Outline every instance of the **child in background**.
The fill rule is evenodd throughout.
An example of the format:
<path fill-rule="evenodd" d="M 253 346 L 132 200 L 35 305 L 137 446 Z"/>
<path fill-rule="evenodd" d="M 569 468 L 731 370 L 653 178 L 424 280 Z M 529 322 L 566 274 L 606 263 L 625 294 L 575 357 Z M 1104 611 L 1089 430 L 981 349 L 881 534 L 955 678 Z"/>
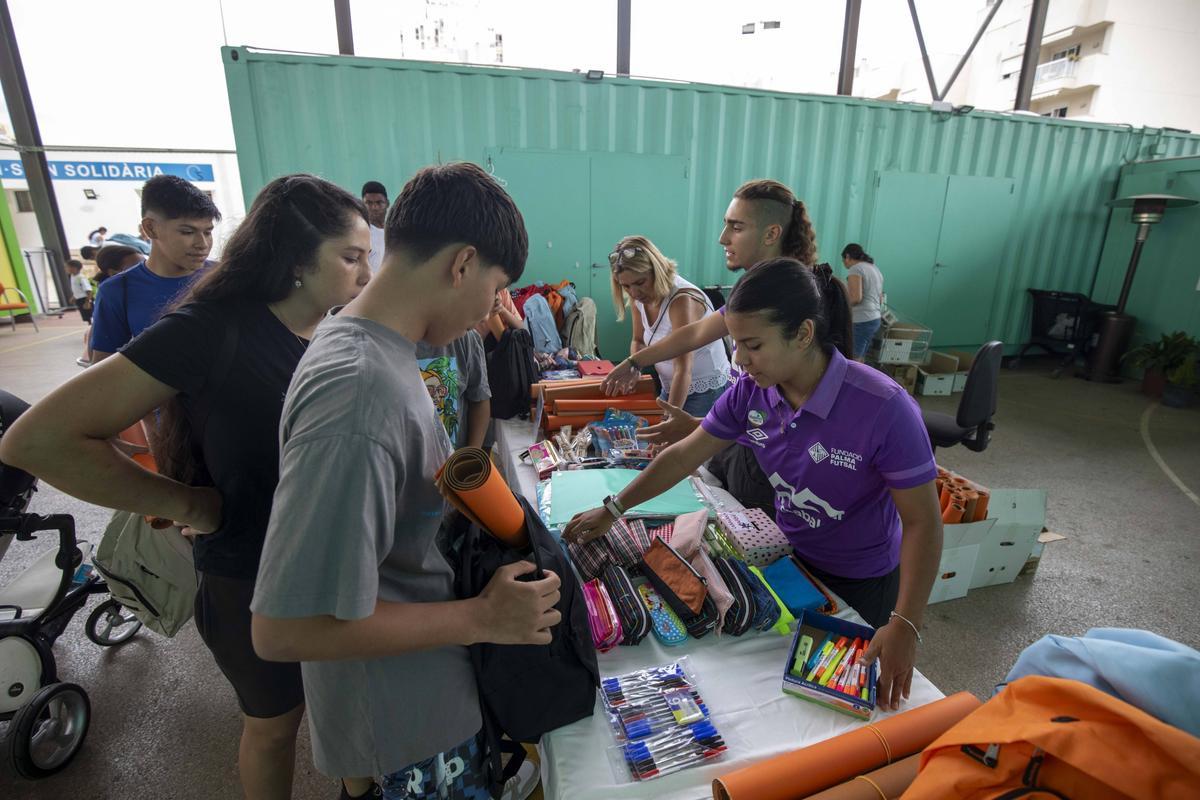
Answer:
<path fill-rule="evenodd" d="M 70 285 L 73 301 L 80 314 L 82 321 L 89 324 L 91 322 L 93 298 L 93 288 L 91 282 L 82 272 L 83 263 L 78 259 L 71 258 L 67 262 L 67 270 L 70 275 Z"/>

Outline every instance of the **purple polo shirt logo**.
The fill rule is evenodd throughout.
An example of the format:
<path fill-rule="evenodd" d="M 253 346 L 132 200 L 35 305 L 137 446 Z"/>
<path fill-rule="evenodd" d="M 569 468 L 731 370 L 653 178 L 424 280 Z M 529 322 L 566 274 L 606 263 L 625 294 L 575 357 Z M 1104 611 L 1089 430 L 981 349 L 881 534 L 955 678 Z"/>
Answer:
<path fill-rule="evenodd" d="M 816 442 L 812 446 L 808 448 L 808 452 L 814 463 L 820 463 L 829 457 L 829 453 L 820 442 Z"/>
<path fill-rule="evenodd" d="M 794 514 L 804 520 L 810 528 L 820 527 L 822 521 L 813 514 L 820 511 L 830 520 L 841 520 L 845 511 L 838 510 L 807 488 L 798 491 L 776 472 L 769 477 L 769 481 L 776 491 L 777 507 L 781 512 Z"/>

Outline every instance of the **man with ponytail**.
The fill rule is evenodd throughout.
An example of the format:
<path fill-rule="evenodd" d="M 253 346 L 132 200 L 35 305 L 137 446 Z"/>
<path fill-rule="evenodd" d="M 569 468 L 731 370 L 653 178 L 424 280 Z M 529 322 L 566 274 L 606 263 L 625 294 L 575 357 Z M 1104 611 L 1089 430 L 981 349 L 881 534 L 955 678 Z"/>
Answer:
<path fill-rule="evenodd" d="M 719 243 L 724 249 L 727 268 L 733 271 L 744 270 L 762 261 L 783 257 L 794 259 L 809 267 L 817 263 L 816 237 L 804 203 L 780 182 L 766 179 L 748 181 L 737 189 L 726 211 Z M 696 322 L 681 327 L 657 342 L 640 350 L 620 363 L 604 381 L 603 388 L 608 395 L 626 394 L 631 392 L 643 366 L 669 361 L 718 341 L 729 333 L 722 309 L 707 315 Z M 695 428 L 699 420 L 660 400 L 660 404 L 669 414 L 665 422 L 650 429 L 648 439 L 666 443 L 678 440 Z"/>
<path fill-rule="evenodd" d="M 737 283 L 726 306 L 728 327 L 737 345 L 735 359 L 743 373 L 693 432 L 658 455 L 611 504 L 577 515 L 563 529 L 568 542 L 588 542 L 605 534 L 615 521 L 613 509 L 636 507 L 663 493 L 733 441 L 749 447 L 775 492 L 775 520 L 807 567 L 877 629 L 866 654 L 867 663 L 880 659 L 878 704 L 893 709 L 909 694 L 922 619 L 942 551 L 941 515 L 934 487 L 936 465 L 918 406 L 895 382 L 875 370 L 852 360 L 851 317 L 845 287 L 825 265 L 815 271 L 793 259 L 779 258 L 759 263 Z"/>

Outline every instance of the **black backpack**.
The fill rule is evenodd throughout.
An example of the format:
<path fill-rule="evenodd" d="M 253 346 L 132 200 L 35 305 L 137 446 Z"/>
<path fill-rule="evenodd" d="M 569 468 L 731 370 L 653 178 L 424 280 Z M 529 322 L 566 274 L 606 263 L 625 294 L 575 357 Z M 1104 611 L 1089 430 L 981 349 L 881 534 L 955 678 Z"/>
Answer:
<path fill-rule="evenodd" d="M 517 497 L 523 508 L 531 546 L 522 550 L 513 549 L 454 511 L 448 522 L 457 595 L 461 600 L 477 596 L 501 565 L 529 559 L 537 565 L 536 578 L 547 568 L 561 577 L 560 601 L 556 607 L 562 615 L 562 622 L 554 628 L 552 642 L 546 646 L 479 644 L 468 647 L 476 676 L 491 769 L 489 778 L 494 797 L 506 778 L 516 773 L 524 756 L 523 748 L 501 745 L 501 734 L 516 742 L 537 743 L 543 734 L 592 715 L 600 678 L 582 590 L 565 553 L 524 498 Z M 499 768 L 501 750 L 514 754 L 503 771 Z"/>
<path fill-rule="evenodd" d="M 528 418 L 530 411 L 530 386 L 538 381 L 538 371 L 534 355 L 533 341 L 529 331 L 522 329 L 509 329 L 504 332 L 494 348 L 488 355 L 488 379 L 491 392 L 491 416 L 496 419 L 509 419 L 515 417 Z"/>

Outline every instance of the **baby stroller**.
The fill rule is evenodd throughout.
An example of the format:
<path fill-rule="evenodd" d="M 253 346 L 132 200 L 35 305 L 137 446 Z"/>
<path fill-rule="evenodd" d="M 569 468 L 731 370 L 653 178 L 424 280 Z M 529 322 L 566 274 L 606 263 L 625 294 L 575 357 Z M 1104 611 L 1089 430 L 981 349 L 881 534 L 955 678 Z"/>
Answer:
<path fill-rule="evenodd" d="M 108 588 L 89 562 L 92 544 L 76 542 L 74 518 L 67 514 L 41 515 L 26 512 L 37 486 L 35 477 L 0 462 L 0 560 L 12 542 L 34 541 L 42 531 L 58 534 L 57 548 L 45 553 L 8 584 L 0 587 L 0 720 L 9 720 L 6 748 L 17 773 L 29 780 L 49 776 L 65 768 L 81 747 L 90 722 L 90 703 L 86 692 L 77 684 L 59 681 L 52 649 L 54 642 L 92 594 L 106 593 Z M 96 608 L 89 617 L 84 631 L 90 640 L 102 646 L 119 645 L 134 636 L 143 624 L 111 597 Z M 0 391 L 0 436 L 28 406 L 10 394 Z"/>

